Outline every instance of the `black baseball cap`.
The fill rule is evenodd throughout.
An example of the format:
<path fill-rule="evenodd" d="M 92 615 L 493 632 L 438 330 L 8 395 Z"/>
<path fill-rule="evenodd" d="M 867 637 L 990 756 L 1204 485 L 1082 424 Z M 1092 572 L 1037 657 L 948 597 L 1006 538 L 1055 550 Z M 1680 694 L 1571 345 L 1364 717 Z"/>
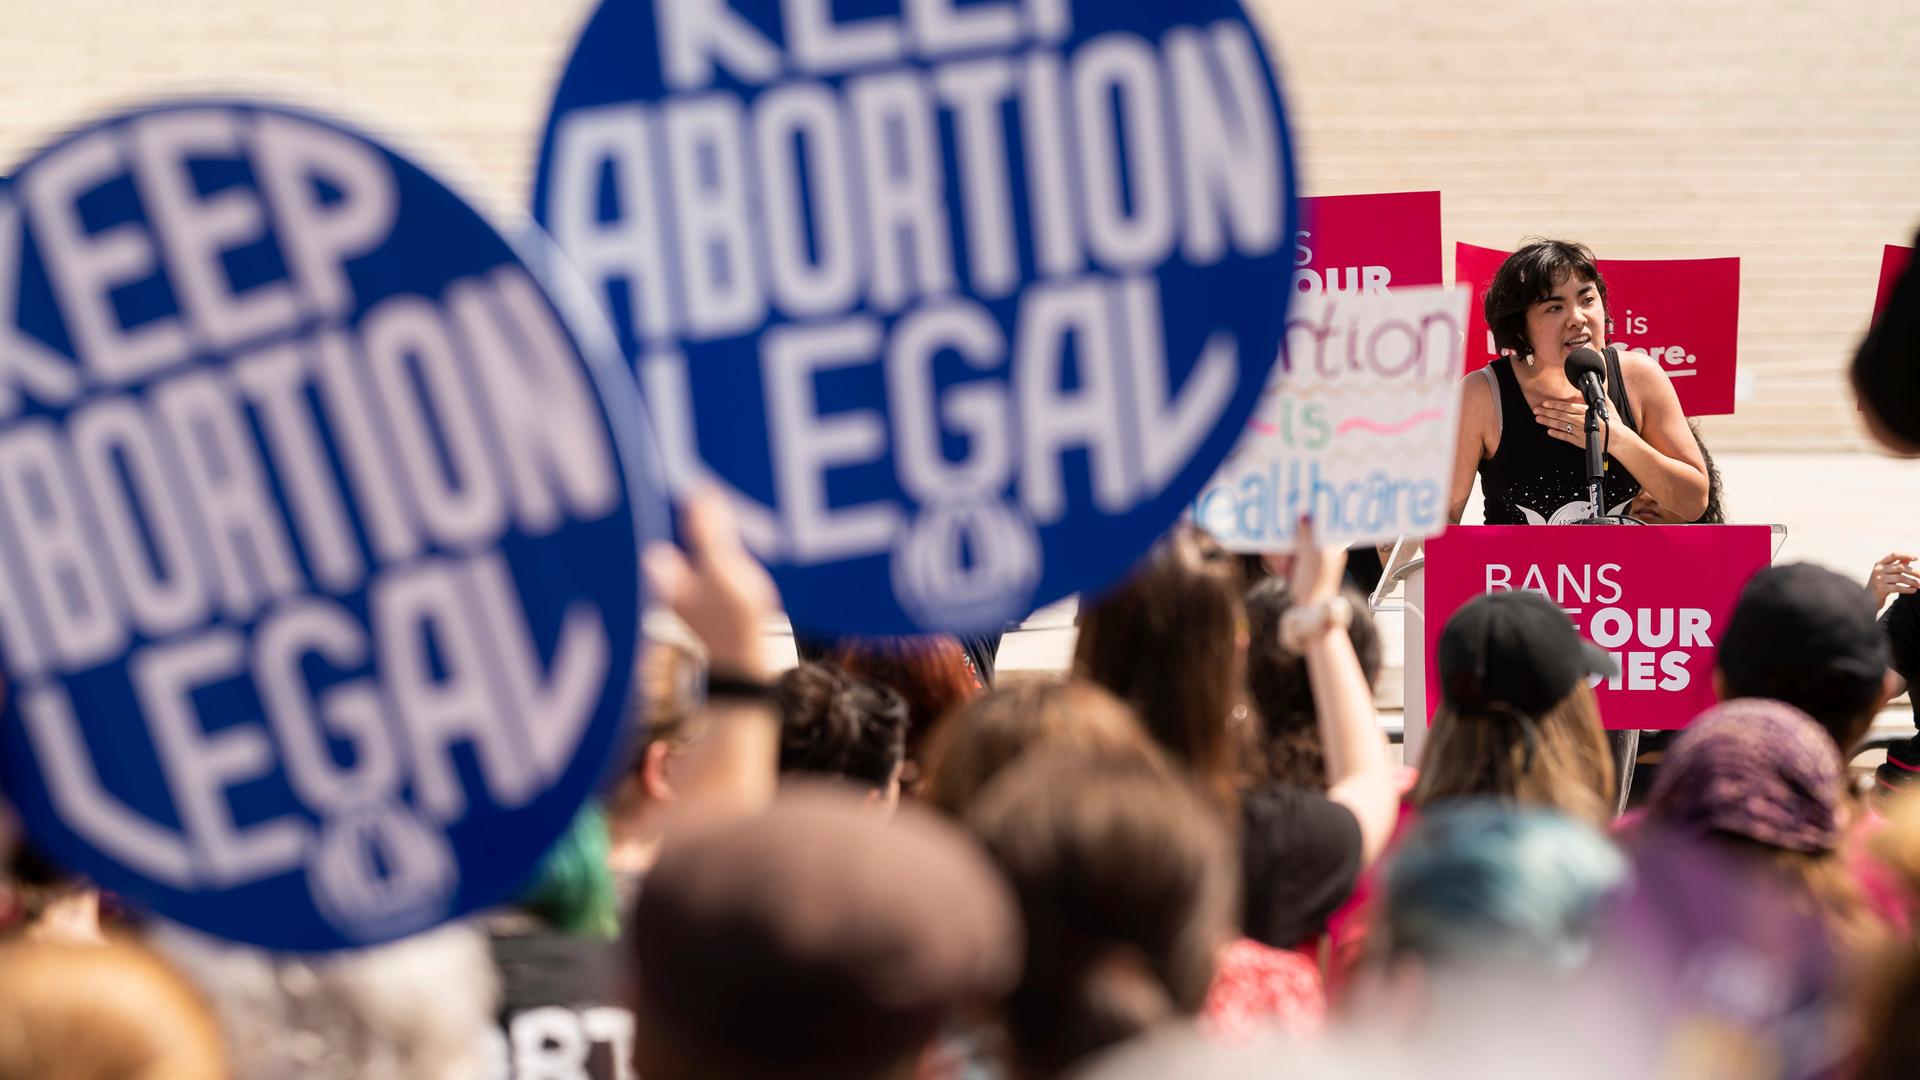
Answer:
<path fill-rule="evenodd" d="M 1590 675 L 1618 675 L 1618 666 L 1608 653 L 1580 637 L 1565 613 L 1550 600 L 1536 592 L 1523 590 L 1487 593 L 1463 605 L 1446 624 L 1437 647 L 1443 700 L 1456 709 L 1474 711 L 1504 704 L 1531 716 L 1539 716 L 1572 692 L 1576 685 Z"/>
<path fill-rule="evenodd" d="M 1859 584 L 1825 568 L 1804 562 L 1763 569 L 1748 582 L 1719 641 L 1718 664 L 1732 697 L 1757 696 L 1779 698 L 1819 716 L 1820 706 L 1846 705 L 1855 709 L 1881 691 L 1890 656 L 1870 596 Z M 1795 699 L 1801 686 L 1827 700 L 1805 703 Z"/>

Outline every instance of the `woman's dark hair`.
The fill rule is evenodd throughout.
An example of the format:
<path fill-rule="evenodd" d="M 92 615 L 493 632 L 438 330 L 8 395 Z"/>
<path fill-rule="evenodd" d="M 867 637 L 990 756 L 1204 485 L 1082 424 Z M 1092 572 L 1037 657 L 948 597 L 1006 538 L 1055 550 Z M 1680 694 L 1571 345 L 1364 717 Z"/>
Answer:
<path fill-rule="evenodd" d="M 1723 503 L 1723 486 L 1721 476 L 1701 435 L 1699 421 L 1689 419 L 1689 426 L 1701 454 L 1708 481 L 1708 492 L 1706 508 L 1700 517 L 1696 519 L 1695 524 L 1725 524 L 1727 520 Z"/>
<path fill-rule="evenodd" d="M 1118 761 L 1066 751 L 1043 749 L 1024 756 L 992 782 L 968 811 L 967 824 L 1008 877 L 1026 924 L 1026 959 L 1021 979 L 1002 1009 L 1019 1076 L 1057 1076 L 1088 1055 L 1199 1013 L 1214 977 L 1216 951 L 1235 935 L 1238 875 L 1230 839 L 1216 814 L 1184 780 L 1137 759 Z"/>
<path fill-rule="evenodd" d="M 885 789 L 897 775 L 904 758 L 908 708 L 902 698 L 888 687 L 854 678 L 837 666 L 825 663 L 804 663 L 783 674 L 776 687 L 782 722 L 779 768 L 782 773 L 804 772 L 847 779 L 870 788 Z"/>
<path fill-rule="evenodd" d="M 1149 732 L 1224 809 L 1235 807 L 1245 775 L 1247 740 L 1233 728 L 1234 707 L 1242 702 L 1244 679 L 1237 638 L 1245 625 L 1239 573 L 1232 558 L 1209 533 L 1181 525 L 1158 542 L 1129 579 L 1082 612 L 1073 663 L 1074 674 L 1100 684 L 1134 708 Z"/>
<path fill-rule="evenodd" d="M 948 634 L 911 637 L 885 637 L 842 640 L 829 660 L 854 677 L 892 689 L 905 702 L 907 724 L 905 735 L 909 773 L 920 759 L 920 744 L 944 714 L 985 691 L 985 682 L 958 639 Z"/>
<path fill-rule="evenodd" d="M 1271 577 L 1253 586 L 1245 598 L 1249 636 L 1246 677 L 1250 699 L 1262 722 L 1255 765 L 1268 779 L 1294 786 L 1324 789 L 1327 785 L 1315 705 L 1304 657 L 1280 644 L 1279 624 L 1293 604 L 1288 580 Z M 1354 611 L 1348 633 L 1370 688 L 1376 682 L 1381 666 L 1381 641 L 1365 600 L 1350 590 L 1347 597 Z"/>
<path fill-rule="evenodd" d="M 1571 274 L 1593 282 L 1604 305 L 1607 300 L 1607 286 L 1596 265 L 1594 254 L 1583 244 L 1535 238 L 1510 255 L 1498 269 L 1484 296 L 1483 312 L 1497 348 L 1523 357 L 1533 351 L 1527 332 L 1526 315 L 1532 305 L 1548 298 Z"/>
<path fill-rule="evenodd" d="M 23 842 L 15 849 L 8 867 L 8 880 L 5 886 L 5 899 L 14 910 L 6 913 L 8 918 L 29 925 L 40 919 L 52 905 L 92 887 L 87 879 L 71 872 L 49 858 L 32 842 Z"/>

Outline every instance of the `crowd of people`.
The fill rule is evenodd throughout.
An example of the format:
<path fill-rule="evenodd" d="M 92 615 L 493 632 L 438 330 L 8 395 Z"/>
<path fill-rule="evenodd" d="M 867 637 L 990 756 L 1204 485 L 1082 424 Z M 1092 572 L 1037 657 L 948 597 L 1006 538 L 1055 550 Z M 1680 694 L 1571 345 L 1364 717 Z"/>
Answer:
<path fill-rule="evenodd" d="M 1116 587 L 1083 599 L 1071 667 L 1058 675 L 996 678 L 994 637 L 804 642 L 797 667 L 775 670 L 763 628 L 779 607 L 772 579 L 742 544 L 723 496 L 696 490 L 680 506 L 680 541 L 645 553 L 655 598 L 623 764 L 512 900 L 484 916 L 380 947 L 323 956 L 278 956 L 172 927 L 88 886 L 15 837 L 0 960 L 0 1077 L 797 1078 L 1488 1077 L 1886 1078 L 1913 1075 L 1920 990 L 1920 803 L 1903 795 L 1920 770 L 1920 745 L 1901 743 L 1863 791 L 1848 768 L 1874 717 L 1920 666 L 1920 572 L 1897 552 L 1876 564 L 1866 587 L 1809 564 L 1777 565 L 1751 580 L 1720 637 L 1715 706 L 1655 755 L 1613 735 L 1591 687 L 1616 668 L 1546 597 L 1520 590 L 1475 598 L 1448 620 L 1437 653 L 1440 699 L 1418 767 L 1400 763 L 1377 722 L 1380 639 L 1338 547 L 1315 545 L 1310 520 L 1292 557 L 1236 559 L 1198 528 L 1176 525 Z M 1468 379 L 1463 480 L 1488 486 L 1489 519 L 1544 520 L 1585 496 L 1532 443 L 1571 440 L 1581 421 L 1560 369 L 1575 348 L 1606 348 L 1605 286 L 1583 248 L 1546 243 L 1518 253 L 1488 298 L 1489 323 L 1513 357 Z M 1696 521 L 1717 512 L 1718 481 L 1658 369 L 1608 349 L 1620 474 L 1603 509 Z"/>

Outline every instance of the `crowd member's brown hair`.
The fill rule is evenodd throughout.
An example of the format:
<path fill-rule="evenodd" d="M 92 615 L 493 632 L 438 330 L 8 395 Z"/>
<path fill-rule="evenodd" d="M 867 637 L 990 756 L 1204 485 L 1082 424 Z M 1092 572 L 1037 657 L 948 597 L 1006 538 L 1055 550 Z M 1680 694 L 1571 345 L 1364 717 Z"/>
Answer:
<path fill-rule="evenodd" d="M 1102 685 L 1133 706 L 1152 735 L 1215 801 L 1228 808 L 1236 804 L 1245 769 L 1249 730 L 1234 727 L 1234 710 L 1244 701 L 1241 638 L 1246 630 L 1239 575 L 1232 559 L 1209 534 L 1189 526 L 1180 526 L 1160 541 L 1129 579 L 1082 612 L 1073 666 L 1074 674 Z"/>
<path fill-rule="evenodd" d="M 1008 876 L 1028 928 L 1023 976 L 1002 1008 L 1014 1072 L 1026 1078 L 1056 1077 L 1090 1054 L 1200 1012 L 1214 976 L 1216 952 L 1235 935 L 1238 877 L 1230 843 L 1216 812 L 1182 777 L 1138 762 L 1113 762 L 1078 754 L 1041 751 L 1024 757 L 993 782 L 969 811 L 967 822 Z"/>
<path fill-rule="evenodd" d="M 1598 706 L 1591 689 L 1582 681 L 1562 700 L 1537 717 L 1528 717 L 1509 707 L 1465 714 L 1443 703 L 1435 713 L 1414 796 L 1415 804 L 1424 807 L 1454 797 L 1500 798 L 1524 805 L 1548 807 L 1604 827 L 1613 817 L 1615 785 L 1614 768 Z"/>
<path fill-rule="evenodd" d="M 911 804 L 886 821 L 843 788 L 795 783 L 759 814 L 702 818 L 674 835 L 640 893 L 628 945 L 631 950 L 636 1072 L 649 1080 L 904 1080 L 944 1028 L 999 1002 L 1018 976 L 1021 930 L 1012 893 L 981 849 L 957 826 Z"/>
<path fill-rule="evenodd" d="M 1278 783 L 1323 790 L 1328 786 L 1315 704 L 1304 656 L 1283 646 L 1278 629 L 1283 616 L 1293 605 L 1290 582 L 1272 576 L 1249 589 L 1246 600 L 1249 645 L 1246 662 L 1248 694 L 1261 723 L 1254 763 L 1257 772 Z M 1369 687 L 1375 684 L 1381 667 L 1381 640 L 1364 598 L 1348 589 L 1346 595 L 1354 614 L 1347 631 Z"/>
<path fill-rule="evenodd" d="M 648 641 L 639 664 L 633 710 L 628 717 L 629 741 L 626 767 L 607 808 L 610 820 L 617 822 L 631 819 L 649 800 L 644 779 L 651 748 L 658 745 L 675 754 L 693 742 L 697 733 L 698 687 L 704 662 L 678 642 L 654 639 Z"/>
<path fill-rule="evenodd" d="M 927 741 L 921 800 L 952 817 L 960 817 L 977 796 L 1002 770 L 1032 749 L 1061 747 L 1078 752 L 1145 761 L 1157 760 L 1161 753 L 1131 708 L 1099 685 L 1080 679 L 1037 679 L 1006 683 L 949 714 L 935 729 Z"/>
<path fill-rule="evenodd" d="M 951 710 L 984 692 L 984 684 L 959 641 L 948 634 L 917 637 L 873 638 L 843 641 L 829 659 L 850 675 L 886 686 L 901 696 L 907 707 L 906 755 L 910 763 L 921 761 L 921 746 L 928 732 Z"/>
<path fill-rule="evenodd" d="M 904 757 L 907 707 L 898 694 L 885 686 L 856 679 L 830 663 L 804 662 L 783 674 L 775 686 L 782 722 L 779 770 L 783 773 L 808 773 L 847 780 L 870 789 L 888 789 L 899 773 Z"/>
<path fill-rule="evenodd" d="M 229 1075 L 218 1025 L 206 1002 L 184 978 L 146 949 L 120 941 L 87 945 L 21 940 L 0 946 L 0 1078 L 113 1078 L 117 1080 L 218 1080 Z"/>

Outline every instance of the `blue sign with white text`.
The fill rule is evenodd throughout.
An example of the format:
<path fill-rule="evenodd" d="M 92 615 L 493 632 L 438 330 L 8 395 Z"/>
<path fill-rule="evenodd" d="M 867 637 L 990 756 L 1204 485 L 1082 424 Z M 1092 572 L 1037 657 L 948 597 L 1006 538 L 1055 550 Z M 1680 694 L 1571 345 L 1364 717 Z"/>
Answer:
<path fill-rule="evenodd" d="M 608 306 L 651 411 L 670 484 L 718 481 L 735 499 L 748 545 L 770 565 L 795 624 L 814 632 L 868 634 L 994 630 L 1059 597 L 1114 581 L 1178 516 L 1241 435 L 1279 351 L 1292 273 L 1295 220 L 1291 148 L 1276 79 L 1237 0 L 603 0 L 581 37 L 557 91 L 535 179 L 534 213 Z"/>
<path fill-rule="evenodd" d="M 37 844 L 104 887 L 205 932 L 278 950 L 311 951 L 388 941 L 497 902 L 522 883 L 601 777 L 623 725 L 643 600 L 637 552 L 665 510 L 631 376 L 607 332 L 592 355 L 547 289 L 546 259 L 530 244 L 526 258 L 444 185 L 362 134 L 302 111 L 221 99 L 170 103 L 97 122 L 30 158 L 0 193 L 0 664 L 8 689 L 0 724 L 0 782 Z"/>

